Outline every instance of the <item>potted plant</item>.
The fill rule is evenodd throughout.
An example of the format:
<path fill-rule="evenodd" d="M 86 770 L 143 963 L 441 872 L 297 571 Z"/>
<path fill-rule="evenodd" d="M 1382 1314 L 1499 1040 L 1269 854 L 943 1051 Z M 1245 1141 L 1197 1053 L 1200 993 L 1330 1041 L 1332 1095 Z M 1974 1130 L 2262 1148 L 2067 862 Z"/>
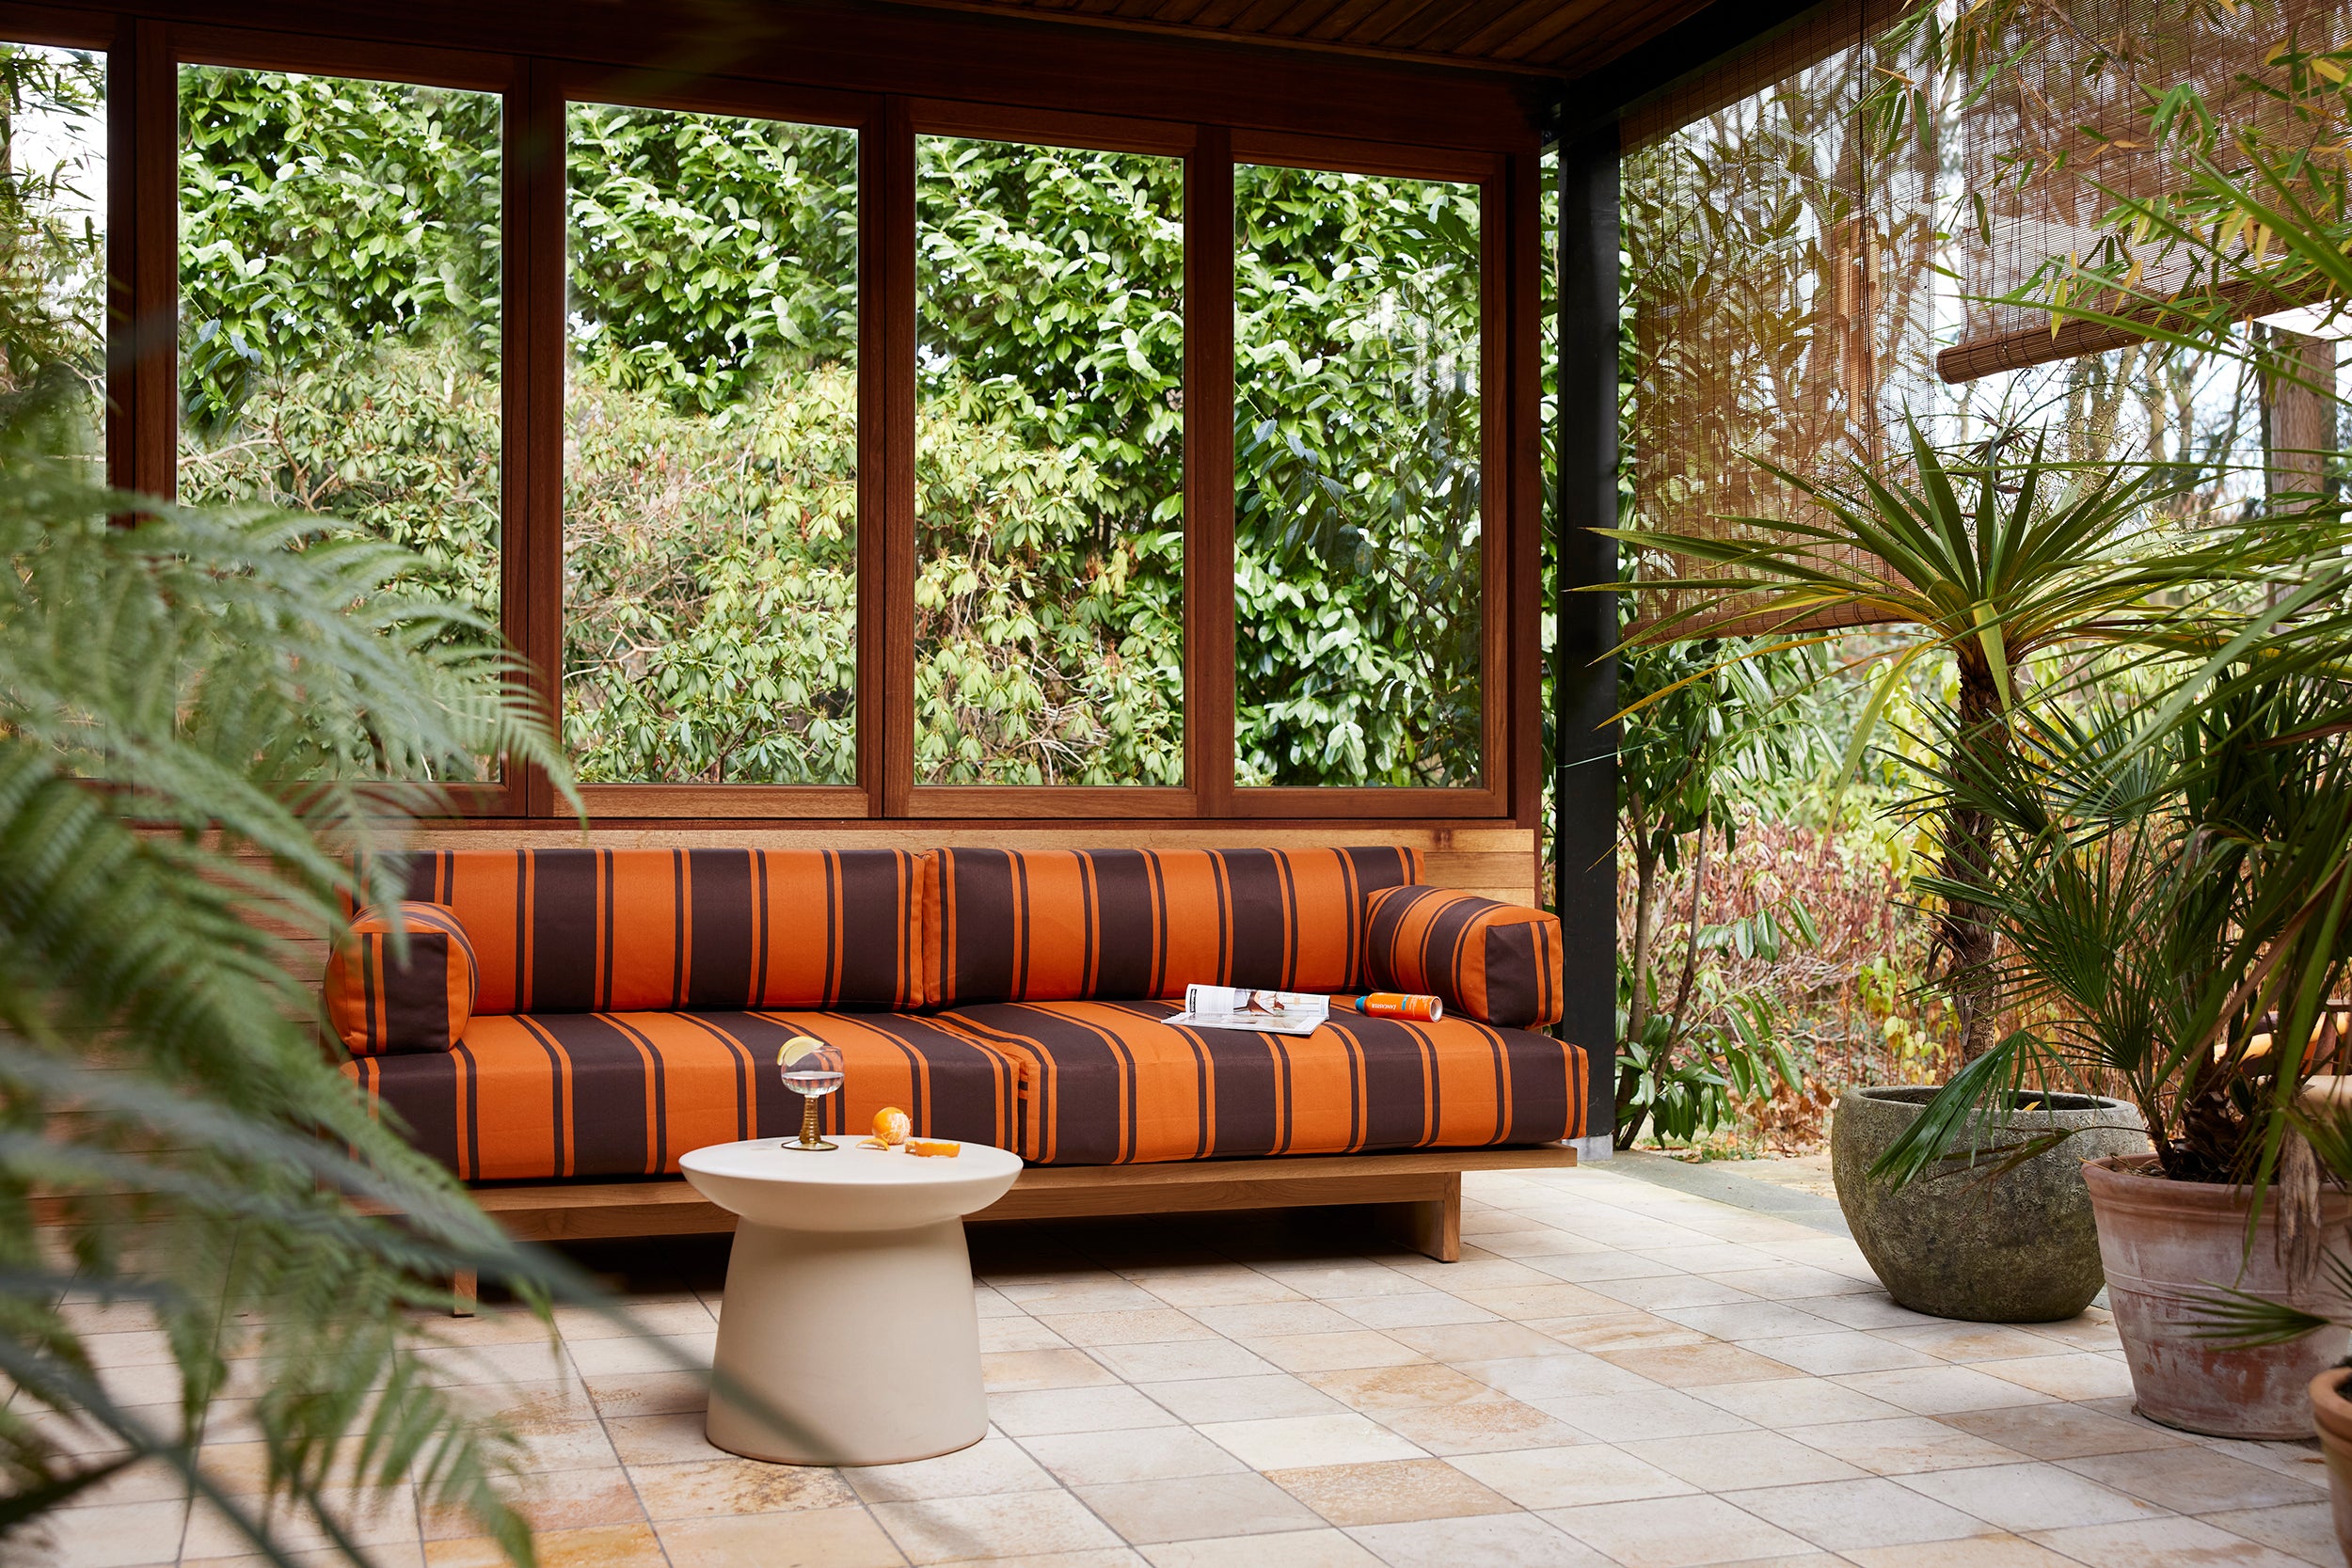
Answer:
<path fill-rule="evenodd" d="M 2209 666 L 2201 689 L 2152 704 L 2135 699 L 2131 671 L 2108 672 L 2108 687 L 2034 705 L 2005 752 L 1962 750 L 1940 780 L 1947 800 L 1984 815 L 1994 851 L 1982 869 L 1931 884 L 1931 893 L 1975 899 L 1991 914 L 2003 954 L 1990 976 L 2028 1022 L 1958 1074 L 1873 1169 L 1897 1182 L 1917 1180 L 1946 1159 L 2055 1153 L 2073 1141 L 2065 1131 L 2025 1131 L 2010 1109 L 2024 1092 L 2110 1083 L 2145 1117 L 2153 1153 L 2092 1159 L 2083 1166 L 2110 1296 L 2142 1414 L 2167 1424 L 2225 1436 L 2276 1438 L 2308 1433 L 2305 1386 L 2344 1350 L 2341 1328 L 2260 1344 L 2220 1342 L 2201 1327 L 2200 1303 L 2219 1288 L 2316 1307 L 2319 1237 L 2343 1232 L 2352 1199 L 2322 1188 L 2309 1156 L 2288 1140 L 2287 1112 L 2313 1071 L 2311 1039 L 2344 979 L 2352 884 L 2352 808 L 2344 692 L 2332 674 L 2303 674 L 2293 658 Z"/>
<path fill-rule="evenodd" d="M 2163 527 L 2157 509 L 2180 476 L 2147 465 L 2060 463 L 2001 439 L 1962 455 L 1937 451 L 1913 427 L 1905 478 L 1855 467 L 1835 486 L 1772 468 L 1814 507 L 1806 521 L 1724 518 L 1723 534 L 1617 529 L 1645 572 L 1624 589 L 1670 594 L 1677 608 L 1634 635 L 1637 644 L 1736 629 L 1763 633 L 1729 657 L 1759 657 L 1829 640 L 1872 635 L 1863 657 L 1885 662 L 1845 758 L 1850 771 L 1891 699 L 1929 659 L 1949 658 L 1957 680 L 1953 711 L 1934 747 L 1939 771 L 1997 772 L 2011 754 L 2020 707 L 2034 701 L 2036 664 L 2108 650 L 2172 648 L 2198 613 L 2244 581 L 2298 562 L 2312 546 L 2302 531 L 2228 525 Z M 2001 1107 L 2010 1124 L 2038 1136 L 2064 1132 L 2077 1139 L 2066 1152 L 2009 1150 L 1974 1164 L 1963 1181 L 1915 1182 L 1907 1192 L 1866 1178 L 1895 1142 L 1911 1134 L 1933 1096 L 1902 1085 L 1846 1098 L 1833 1130 L 1833 1175 L 1857 1241 L 1895 1299 L 1923 1312 L 1984 1321 L 2032 1321 L 2079 1312 L 2101 1286 L 2101 1257 L 2074 1149 L 2095 1136 L 2110 1153 L 2139 1147 L 2131 1109 L 2096 1096 L 2060 1104 L 2043 1097 Z M 1989 806 L 1964 791 L 1944 791 L 1920 804 L 1937 852 L 1939 976 L 1958 1017 L 1963 1065 L 1985 1059 L 1997 1044 L 2001 1002 L 1996 918 L 1982 890 L 1997 862 Z"/>

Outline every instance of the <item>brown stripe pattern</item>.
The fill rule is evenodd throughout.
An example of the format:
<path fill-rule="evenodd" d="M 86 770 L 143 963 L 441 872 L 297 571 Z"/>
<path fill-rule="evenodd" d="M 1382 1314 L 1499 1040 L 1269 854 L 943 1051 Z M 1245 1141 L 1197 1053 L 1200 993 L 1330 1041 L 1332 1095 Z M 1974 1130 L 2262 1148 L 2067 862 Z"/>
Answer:
<path fill-rule="evenodd" d="M 1450 1012 L 1497 1025 L 1545 1029 L 1563 1018 L 1563 954 L 1559 921 L 1549 913 L 1443 889 L 1406 887 L 1378 891 L 1370 898 L 1370 973 L 1375 989 L 1437 994 Z"/>
<path fill-rule="evenodd" d="M 939 1019 L 1019 1063 L 1019 1152 L 1034 1163 L 1077 1164 L 1144 1163 L 1227 1156 L 1338 1153 L 1372 1149 L 1534 1144 L 1583 1134 L 1584 1053 L 1542 1035 L 1449 1017 L 1434 1025 L 1351 1016 L 1302 1037 L 1182 1028 L 1165 1022 L 1180 1008 L 1168 1002 L 978 1005 Z"/>
<path fill-rule="evenodd" d="M 454 910 L 474 942 L 481 971 L 477 1010 L 485 1014 L 828 1007 L 919 1008 L 926 1004 L 922 969 L 924 890 L 930 857 L 892 850 L 590 849 L 441 850 L 410 858 L 406 895 Z"/>
<path fill-rule="evenodd" d="M 450 910 L 431 903 L 405 902 L 398 907 L 405 936 L 405 960 L 396 944 L 392 912 L 373 905 L 358 912 L 328 960 L 322 994 L 329 1025 L 354 1056 L 449 1051 L 468 1027 L 477 998 L 478 960 L 462 924 Z"/>
<path fill-rule="evenodd" d="M 797 1133 L 803 1101 L 782 1085 L 775 1061 L 779 1045 L 792 1036 L 811 1035 L 842 1051 L 846 1082 L 823 1105 L 825 1126 L 864 1133 L 885 1104 L 909 1111 L 916 1133 L 1014 1147 L 1015 1062 L 935 1020 L 907 1015 L 739 1011 L 530 1014 L 477 1018 L 453 1051 L 348 1062 L 342 1069 L 403 1124 L 411 1141 L 467 1180 L 515 1180 L 674 1174 L 682 1152 L 710 1144 Z"/>
<path fill-rule="evenodd" d="M 931 1005 L 1179 997 L 1190 983 L 1336 992 L 1364 983 L 1368 895 L 1419 881 L 1418 851 L 1385 847 L 1289 851 L 1257 849 L 1036 851 L 948 849 L 938 852 L 925 919 Z"/>

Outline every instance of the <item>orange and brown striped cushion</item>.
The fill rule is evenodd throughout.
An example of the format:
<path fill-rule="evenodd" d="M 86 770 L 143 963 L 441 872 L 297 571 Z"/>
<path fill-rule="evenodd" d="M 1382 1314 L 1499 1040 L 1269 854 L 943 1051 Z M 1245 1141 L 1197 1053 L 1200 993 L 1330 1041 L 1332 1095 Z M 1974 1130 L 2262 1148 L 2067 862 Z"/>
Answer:
<path fill-rule="evenodd" d="M 453 908 L 474 940 L 482 972 L 477 1011 L 485 1013 L 802 1007 L 914 1008 L 924 1006 L 921 891 L 930 858 L 895 850 L 596 849 L 445 850 L 413 856 L 407 869 L 407 895 Z"/>
<path fill-rule="evenodd" d="M 1541 1029 L 1558 1023 L 1563 1016 L 1563 953 L 1559 922 L 1551 913 L 1443 889 L 1410 887 L 1381 890 L 1370 898 L 1370 972 L 1375 988 L 1438 995 L 1449 1011 L 1495 1025 Z"/>
<path fill-rule="evenodd" d="M 1421 874 L 1418 851 L 1394 847 L 1308 850 L 942 850 L 926 895 L 931 1004 L 1178 997 L 1192 983 L 1334 992 L 1361 983 L 1364 971 L 1366 896 L 1374 890 L 1414 883 Z"/>
<path fill-rule="evenodd" d="M 1338 1153 L 1372 1149 L 1541 1143 L 1583 1133 L 1586 1063 L 1583 1053 L 1545 1036 L 1449 1018 L 1432 1025 L 1362 1017 L 1333 1022 L 1307 1037 L 1178 1028 L 1163 1022 L 1180 1009 L 1168 1002 L 983 1005 L 945 1014 L 940 1019 L 1020 1063 L 1020 1152 L 1034 1163 L 1075 1164 L 1164 1162 L 1223 1156 Z"/>
<path fill-rule="evenodd" d="M 477 1017 L 454 1051 L 349 1062 L 343 1069 L 383 1107 L 398 1115 L 414 1144 L 469 1181 L 659 1175 L 676 1171 L 679 1154 L 708 1144 L 797 1133 L 803 1101 L 782 1086 L 775 1059 L 783 1039 L 805 1033 L 842 1050 L 846 1083 L 822 1107 L 827 1129 L 869 1129 L 875 1111 L 892 1103 L 910 1112 L 915 1133 L 1013 1147 L 1014 1063 L 937 1021 L 914 1015 L 784 1012 L 636 1012 Z"/>
<path fill-rule="evenodd" d="M 354 1056 L 448 1051 L 468 1026 L 477 995 L 476 956 L 462 924 L 450 909 L 413 900 L 398 905 L 400 926 L 405 927 L 405 956 L 389 911 L 374 905 L 358 911 L 330 957 L 322 990 L 330 1026 Z"/>

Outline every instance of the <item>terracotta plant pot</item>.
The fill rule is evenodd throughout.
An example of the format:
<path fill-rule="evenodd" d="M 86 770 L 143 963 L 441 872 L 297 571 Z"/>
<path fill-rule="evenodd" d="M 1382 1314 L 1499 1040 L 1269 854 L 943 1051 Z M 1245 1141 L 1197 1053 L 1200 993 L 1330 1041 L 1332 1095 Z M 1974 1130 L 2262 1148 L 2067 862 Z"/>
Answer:
<path fill-rule="evenodd" d="M 2249 1193 L 2243 1187 L 2171 1181 L 2153 1171 L 2153 1156 L 2090 1161 L 2083 1169 L 2093 1207 L 2109 1296 L 2141 1414 L 2160 1423 L 2210 1435 L 2275 1440 L 2309 1437 L 2312 1430 L 2312 1386 L 2320 1373 L 2344 1357 L 2346 1329 L 2332 1326 L 2283 1344 L 2234 1349 L 2200 1336 L 2197 1302 L 2219 1290 L 2234 1289 L 2321 1311 L 2341 1311 L 2342 1304 L 2315 1288 L 2299 1295 L 2290 1291 L 2278 1247 L 2278 1204 L 2268 1202 L 2247 1247 Z M 2322 1199 L 2329 1252 L 2340 1254 L 2352 1198 L 2331 1190 Z"/>
<path fill-rule="evenodd" d="M 2329 1481 L 2333 1523 L 2340 1548 L 2352 1560 L 2352 1401 L 2346 1401 L 2343 1390 L 2352 1372 L 2339 1367 L 2322 1372 L 2309 1385 L 2309 1397 L 2313 1422 L 2320 1440 Z"/>
<path fill-rule="evenodd" d="M 1913 1310 L 1963 1321 L 2026 1323 L 2072 1319 L 2088 1306 L 2103 1285 L 2098 1240 L 2080 1167 L 2086 1156 L 2140 1152 L 2149 1148 L 2138 1111 L 2121 1101 L 2088 1096 L 2052 1095 L 2049 1109 L 2017 1112 L 2004 1142 L 2063 1128 L 2075 1135 L 2011 1170 L 1994 1174 L 1994 1160 L 1922 1179 L 1899 1189 L 1867 1178 L 1867 1169 L 1914 1124 L 1938 1091 L 1932 1087 L 1888 1086 L 1849 1089 L 1840 1099 L 1831 1132 L 1832 1168 L 1839 1201 L 1854 1240 L 1896 1304 Z"/>

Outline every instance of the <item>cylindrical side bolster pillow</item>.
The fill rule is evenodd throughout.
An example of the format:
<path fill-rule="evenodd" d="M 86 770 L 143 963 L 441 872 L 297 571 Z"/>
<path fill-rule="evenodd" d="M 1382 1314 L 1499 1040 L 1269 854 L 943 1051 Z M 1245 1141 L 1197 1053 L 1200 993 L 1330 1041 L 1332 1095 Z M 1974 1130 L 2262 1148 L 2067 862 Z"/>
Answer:
<path fill-rule="evenodd" d="M 323 998 L 330 1025 L 355 1057 L 451 1050 L 465 1031 L 477 999 L 478 970 L 473 948 L 454 912 L 443 905 L 409 900 L 399 905 L 400 924 L 405 927 L 405 962 L 395 953 L 392 914 L 381 905 L 360 910 L 328 960 Z"/>
<path fill-rule="evenodd" d="M 1496 1026 L 1539 1028 L 1558 1023 L 1563 1016 L 1563 950 L 1559 921 L 1550 913 L 1441 888 L 1404 886 L 1374 891 L 1367 902 L 1368 951 L 1375 988 L 1436 994 L 1450 1012 Z"/>

